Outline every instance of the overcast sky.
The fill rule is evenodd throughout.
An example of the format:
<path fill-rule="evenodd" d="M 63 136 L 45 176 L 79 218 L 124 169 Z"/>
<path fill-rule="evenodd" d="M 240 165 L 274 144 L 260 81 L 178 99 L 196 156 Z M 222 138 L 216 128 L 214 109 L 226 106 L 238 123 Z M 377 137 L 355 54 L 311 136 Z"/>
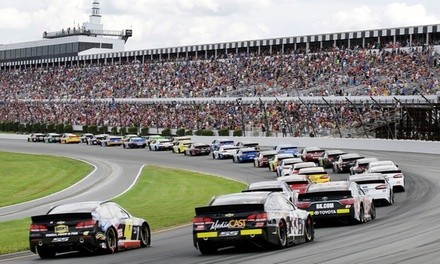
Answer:
<path fill-rule="evenodd" d="M 423 0 L 419 1 L 405 0 L 397 1 L 375 0 L 370 1 L 350 0 L 99 0 L 104 28 L 110 30 L 133 29 L 133 37 L 126 43 L 126 50 L 148 49 L 247 40 L 360 30 L 432 24 L 440 24 L 440 5 L 438 0 Z M 63 28 L 73 27 L 88 21 L 93 0 L 0 0 L 0 44 L 4 44 L 40 40 L 44 31 L 57 31 Z"/>

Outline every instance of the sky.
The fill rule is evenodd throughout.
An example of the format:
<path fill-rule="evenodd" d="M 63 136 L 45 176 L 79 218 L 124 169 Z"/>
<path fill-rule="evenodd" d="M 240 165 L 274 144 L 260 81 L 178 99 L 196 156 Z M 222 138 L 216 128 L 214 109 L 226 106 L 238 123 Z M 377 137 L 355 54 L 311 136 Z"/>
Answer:
<path fill-rule="evenodd" d="M 423 0 L 419 1 L 407 0 L 396 1 L 378 0 L 221 0 L 99 0 L 104 29 L 111 30 L 133 29 L 133 37 L 126 42 L 125 50 L 137 50 L 239 41 L 329 33 L 432 24 L 440 24 L 440 5 L 437 0 Z M 93 0 L 0 0 L 0 44 L 5 44 L 41 40 L 43 31 L 58 31 L 64 28 L 77 26 L 89 20 Z"/>

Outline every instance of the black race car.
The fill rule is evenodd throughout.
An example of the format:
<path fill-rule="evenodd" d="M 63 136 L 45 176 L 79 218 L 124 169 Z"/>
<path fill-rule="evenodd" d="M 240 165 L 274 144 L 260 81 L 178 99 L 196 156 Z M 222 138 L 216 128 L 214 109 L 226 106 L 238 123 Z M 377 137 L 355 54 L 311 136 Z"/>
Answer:
<path fill-rule="evenodd" d="M 45 135 L 41 133 L 32 133 L 27 139 L 28 142 L 42 142 L 44 141 L 44 137 Z"/>
<path fill-rule="evenodd" d="M 43 259 L 55 257 L 56 253 L 75 251 L 113 253 L 119 250 L 141 247 L 146 247 L 150 245 L 151 239 L 150 227 L 146 220 L 131 216 L 128 212 L 114 202 L 80 202 L 75 203 L 59 205 L 51 209 L 44 215 L 33 216 L 29 234 L 30 250 L 38 255 Z"/>
<path fill-rule="evenodd" d="M 276 248 L 282 248 L 300 242 L 306 242 L 314 240 L 314 228 L 312 216 L 304 210 L 299 209 L 288 200 L 285 195 L 275 192 L 245 192 L 218 196 L 214 198 L 208 206 L 195 208 L 196 215 L 193 220 L 193 238 L 194 246 L 199 249 L 202 254 L 215 254 L 219 248 L 249 242 L 254 245 L 265 246 Z"/>

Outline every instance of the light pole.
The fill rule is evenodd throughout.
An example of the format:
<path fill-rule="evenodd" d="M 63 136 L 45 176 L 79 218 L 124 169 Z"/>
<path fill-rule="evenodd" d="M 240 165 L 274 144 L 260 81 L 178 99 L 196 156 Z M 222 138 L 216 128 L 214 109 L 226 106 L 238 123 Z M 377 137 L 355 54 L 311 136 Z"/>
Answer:
<path fill-rule="evenodd" d="M 263 113 L 264 123 L 265 129 L 265 137 L 268 137 L 269 133 L 269 128 L 267 116 L 266 110 L 266 106 L 264 102 L 263 102 L 261 98 L 259 98 L 260 104 L 261 109 L 262 107 Z"/>
<path fill-rule="evenodd" d="M 245 131 L 244 114 L 242 104 L 242 99 L 241 97 L 236 99 L 236 102 L 238 106 L 238 110 L 240 111 L 241 120 L 242 130 L 242 134 L 243 138 L 245 135 Z"/>

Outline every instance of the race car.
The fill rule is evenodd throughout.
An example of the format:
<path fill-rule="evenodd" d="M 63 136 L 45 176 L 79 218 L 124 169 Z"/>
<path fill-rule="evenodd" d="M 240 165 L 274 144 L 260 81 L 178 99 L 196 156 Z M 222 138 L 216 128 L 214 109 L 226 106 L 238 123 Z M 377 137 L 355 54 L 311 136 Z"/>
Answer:
<path fill-rule="evenodd" d="M 105 139 L 105 138 L 109 136 L 108 134 L 98 134 L 91 138 L 87 138 L 86 144 L 89 145 L 101 145 L 101 141 Z"/>
<path fill-rule="evenodd" d="M 340 150 L 326 150 L 324 156 L 318 158 L 318 165 L 325 168 L 332 168 L 333 166 L 333 162 L 338 159 L 339 156 L 345 154 L 347 154 L 347 152 Z"/>
<path fill-rule="evenodd" d="M 49 133 L 45 135 L 44 140 L 45 143 L 59 143 L 60 141 L 61 135 L 57 133 Z"/>
<path fill-rule="evenodd" d="M 377 161 L 374 161 L 369 163 L 366 168 L 365 171 L 368 172 L 373 168 L 378 166 L 382 166 L 394 165 L 397 167 L 398 167 L 393 161 L 389 160 L 381 160 Z"/>
<path fill-rule="evenodd" d="M 269 166 L 269 159 L 270 159 L 275 155 L 277 154 L 277 151 L 273 150 L 268 150 L 270 151 L 263 151 L 259 152 L 259 155 L 255 158 L 254 159 L 254 167 L 265 167 Z"/>
<path fill-rule="evenodd" d="M 121 146 L 123 144 L 122 141 L 122 137 L 120 136 L 115 136 L 109 135 L 111 136 L 106 136 L 105 138 L 101 140 L 101 146 L 107 146 L 105 147 L 112 146 Z"/>
<path fill-rule="evenodd" d="M 367 173 L 379 173 L 383 174 L 387 178 L 393 189 L 393 191 L 405 191 L 405 179 L 404 175 L 400 169 L 395 165 L 384 165 L 380 166 L 375 166 L 369 169 Z"/>
<path fill-rule="evenodd" d="M 230 139 L 216 139 L 212 141 L 211 146 L 211 152 L 213 152 L 217 150 L 222 146 L 227 145 L 234 145 L 234 141 Z"/>
<path fill-rule="evenodd" d="M 299 154 L 304 162 L 313 162 L 318 163 L 318 160 L 319 158 L 324 156 L 325 152 L 326 151 L 318 147 L 304 147 Z"/>
<path fill-rule="evenodd" d="M 186 149 L 185 150 L 184 155 L 189 156 L 196 156 L 205 155 L 209 155 L 211 150 L 209 144 L 201 143 L 193 143 Z"/>
<path fill-rule="evenodd" d="M 290 153 L 279 153 L 277 154 L 276 154 L 268 161 L 269 165 L 269 171 L 274 172 L 276 171 L 277 166 L 279 166 L 279 165 L 283 159 L 292 158 L 294 157 L 294 155 Z"/>
<path fill-rule="evenodd" d="M 123 143 L 129 141 L 130 138 L 134 138 L 134 137 L 138 138 L 139 136 L 146 144 L 145 139 L 141 138 L 139 135 L 135 134 L 127 134 L 123 136 L 121 140 L 122 142 Z"/>
<path fill-rule="evenodd" d="M 303 168 L 305 168 L 316 167 L 316 163 L 312 162 L 299 162 L 301 163 L 297 163 L 293 164 L 293 166 L 290 172 L 285 172 L 285 176 L 291 175 L 295 175 L 299 174 L 299 170 Z"/>
<path fill-rule="evenodd" d="M 80 251 L 101 253 L 113 253 L 125 249 L 129 249 L 149 246 L 151 242 L 151 234 L 149 225 L 146 220 L 132 216 L 127 211 L 117 204 L 113 202 L 79 202 L 75 203 L 65 204 L 54 206 L 45 215 L 31 216 L 32 222 L 30 225 L 29 238 L 30 250 L 38 255 L 43 259 L 53 258 L 58 253 L 73 251 Z"/>
<path fill-rule="evenodd" d="M 276 173 L 277 177 L 288 175 L 291 171 L 294 165 L 294 164 L 298 163 L 303 162 L 301 158 L 286 158 L 288 159 L 283 159 L 280 164 L 276 168 Z"/>
<path fill-rule="evenodd" d="M 344 172 L 349 172 L 351 167 L 353 166 L 357 159 L 360 159 L 365 158 L 356 153 L 347 153 L 349 154 L 340 155 L 337 160 L 333 162 L 333 172 L 343 173 Z"/>
<path fill-rule="evenodd" d="M 260 150 L 260 146 L 258 142 L 248 142 L 244 141 L 246 142 L 239 142 L 234 145 L 240 148 L 252 148 L 252 147 L 259 151 Z"/>
<path fill-rule="evenodd" d="M 44 140 L 45 134 L 41 133 L 32 133 L 27 139 L 28 142 L 44 142 Z"/>
<path fill-rule="evenodd" d="M 170 139 L 160 138 L 162 139 L 157 139 L 152 143 L 150 143 L 149 148 L 151 150 L 159 151 L 164 150 L 172 150 L 174 144 L 173 143 Z"/>
<path fill-rule="evenodd" d="M 178 141 L 178 143 L 173 146 L 172 152 L 175 153 L 184 153 L 187 148 L 193 143 L 191 140 L 180 140 L 182 141 Z"/>
<path fill-rule="evenodd" d="M 311 183 L 308 179 L 306 175 L 292 175 L 290 176 L 286 176 L 278 177 L 277 180 L 286 182 L 287 184 L 292 190 L 297 192 L 298 194 L 305 193 L 308 187 Z"/>
<path fill-rule="evenodd" d="M 295 244 L 312 241 L 314 240 L 314 224 L 312 216 L 304 210 L 297 209 L 284 195 L 276 192 L 245 192 L 223 195 L 219 196 L 212 199 L 208 206 L 200 207 L 195 208 L 195 216 L 193 219 L 193 241 L 194 245 L 202 254 L 206 255 L 215 254 L 220 248 L 245 244 L 257 245 L 261 247 L 282 248 Z"/>
<path fill-rule="evenodd" d="M 156 140 L 160 139 L 162 139 L 166 138 L 161 135 L 151 135 L 149 136 L 144 136 L 143 138 L 148 146 L 151 151 L 150 145 L 151 146 Z"/>
<path fill-rule="evenodd" d="M 136 136 L 137 137 L 131 137 L 127 139 L 127 140 L 122 143 L 123 148 L 145 148 L 147 144 L 146 143 L 144 139 L 140 137 Z"/>
<path fill-rule="evenodd" d="M 274 150 L 281 154 L 282 153 L 287 154 L 291 154 L 295 156 L 298 155 L 298 149 L 295 145 L 289 144 L 283 144 L 281 145 L 277 145 L 272 149 Z"/>
<path fill-rule="evenodd" d="M 257 157 L 259 151 L 254 148 L 239 148 L 236 153 L 233 154 L 232 159 L 234 163 L 253 162 L 255 157 Z"/>
<path fill-rule="evenodd" d="M 378 161 L 378 158 L 373 157 L 369 157 L 367 158 L 357 159 L 353 165 L 354 166 L 350 167 L 350 175 L 359 174 L 364 173 L 367 167 L 370 162 Z"/>
<path fill-rule="evenodd" d="M 372 197 L 364 193 L 357 183 L 350 181 L 336 181 L 310 185 L 305 193 L 300 194 L 299 193 L 297 207 L 306 210 L 313 215 L 315 221 L 317 222 L 331 218 L 335 218 L 345 222 L 363 223 L 372 220 L 376 218 L 376 209 L 374 205 Z"/>
<path fill-rule="evenodd" d="M 394 194 L 393 189 L 387 178 L 383 175 L 379 173 L 364 173 L 362 174 L 351 175 L 349 178 L 349 181 L 353 181 L 357 183 L 364 192 L 366 194 L 370 195 L 375 203 L 384 203 L 387 205 L 392 205 L 394 202 Z"/>
<path fill-rule="evenodd" d="M 60 139 L 59 143 L 64 144 L 77 144 L 81 142 L 80 137 L 78 135 L 71 133 L 63 133 L 60 138 Z"/>
<path fill-rule="evenodd" d="M 274 180 L 271 180 L 267 181 L 263 181 L 255 182 L 248 184 L 247 189 L 242 192 L 247 192 L 264 191 L 279 192 L 286 196 L 293 204 L 296 204 L 298 196 L 297 192 L 293 191 L 287 184 L 287 183 L 283 181 Z"/>
<path fill-rule="evenodd" d="M 218 148 L 218 150 L 213 151 L 212 154 L 212 158 L 215 159 L 228 159 L 233 157 L 233 153 L 234 154 L 238 151 L 239 147 L 232 145 L 223 145 Z"/>
<path fill-rule="evenodd" d="M 298 174 L 301 175 L 305 175 L 311 183 L 323 183 L 328 182 L 331 180 L 330 177 L 323 167 L 306 167 L 308 168 L 303 168 L 299 169 Z"/>
<path fill-rule="evenodd" d="M 87 141 L 87 139 L 91 138 L 89 139 L 93 138 L 94 135 L 91 133 L 84 133 L 80 135 L 81 144 L 82 143 L 86 143 Z"/>

